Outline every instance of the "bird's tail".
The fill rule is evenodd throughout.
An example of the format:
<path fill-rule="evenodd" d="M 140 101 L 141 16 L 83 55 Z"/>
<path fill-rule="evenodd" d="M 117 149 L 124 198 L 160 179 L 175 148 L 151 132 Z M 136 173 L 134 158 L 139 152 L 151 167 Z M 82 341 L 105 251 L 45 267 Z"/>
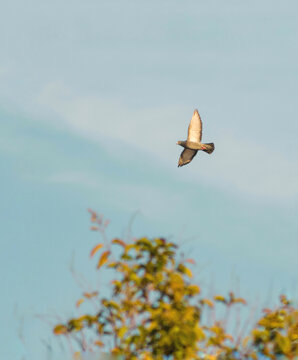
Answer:
<path fill-rule="evenodd" d="M 207 154 L 211 154 L 214 150 L 215 148 L 214 143 L 207 143 L 205 144 L 201 144 L 206 148 L 202 151 L 209 153 Z"/>

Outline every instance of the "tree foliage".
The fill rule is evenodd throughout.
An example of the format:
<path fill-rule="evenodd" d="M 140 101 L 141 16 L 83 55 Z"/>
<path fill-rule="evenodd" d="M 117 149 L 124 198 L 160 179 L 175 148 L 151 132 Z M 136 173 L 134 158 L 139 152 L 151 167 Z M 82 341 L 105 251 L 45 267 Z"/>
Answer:
<path fill-rule="evenodd" d="M 53 332 L 57 335 L 69 336 L 79 333 L 84 337 L 86 329 L 92 330 L 97 336 L 92 345 L 103 348 L 112 341 L 111 354 L 120 355 L 125 359 L 135 360 L 166 359 L 180 360 L 209 359 L 257 359 L 261 353 L 271 359 L 278 359 L 281 354 L 287 359 L 294 359 L 298 354 L 298 312 L 284 296 L 280 297 L 281 303 L 277 309 L 265 309 L 264 314 L 247 338 L 235 340 L 227 331 L 223 323 L 215 320 L 208 325 L 201 320 L 204 312 L 220 303 L 229 309 L 236 304 L 246 305 L 245 299 L 235 297 L 232 292 L 226 297 L 218 295 L 211 299 L 203 298 L 199 286 L 192 281 L 192 272 L 190 267 L 195 262 L 191 259 L 178 259 L 177 245 L 162 238 L 153 239 L 141 238 L 129 244 L 120 239 L 115 239 L 110 242 L 97 244 L 90 253 L 91 258 L 98 255 L 97 270 L 108 269 L 114 272 L 110 297 L 99 298 L 98 292 L 84 293 L 84 297 L 76 302 L 78 308 L 85 300 L 94 301 L 100 306 L 94 314 L 87 314 L 71 319 L 65 323 L 56 325 Z M 95 212 L 91 212 L 92 230 L 104 232 L 106 224 Z"/>

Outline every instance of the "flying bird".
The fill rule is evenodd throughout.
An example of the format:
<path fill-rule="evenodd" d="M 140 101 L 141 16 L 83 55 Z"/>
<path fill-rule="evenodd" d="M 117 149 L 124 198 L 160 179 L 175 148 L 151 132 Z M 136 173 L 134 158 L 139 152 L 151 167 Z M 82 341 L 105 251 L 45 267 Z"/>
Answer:
<path fill-rule="evenodd" d="M 177 144 L 185 148 L 184 149 L 181 154 L 179 159 L 178 166 L 179 167 L 183 166 L 190 163 L 199 150 L 201 150 L 210 154 L 214 151 L 214 143 L 201 143 L 202 133 L 202 122 L 199 114 L 197 109 L 195 109 L 191 120 L 188 129 L 188 135 L 186 141 L 178 141 Z"/>

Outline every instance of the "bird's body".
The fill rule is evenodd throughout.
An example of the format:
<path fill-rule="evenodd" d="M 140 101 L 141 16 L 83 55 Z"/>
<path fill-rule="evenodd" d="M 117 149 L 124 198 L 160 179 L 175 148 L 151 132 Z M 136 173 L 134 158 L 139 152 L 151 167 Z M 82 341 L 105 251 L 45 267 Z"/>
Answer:
<path fill-rule="evenodd" d="M 208 144 L 201 143 L 202 133 L 202 122 L 197 109 L 194 112 L 188 128 L 188 136 L 186 141 L 178 141 L 177 144 L 185 148 L 184 149 L 181 154 L 179 159 L 178 166 L 179 167 L 183 166 L 187 164 L 192 161 L 193 157 L 196 155 L 199 150 L 201 150 L 210 154 L 214 151 L 214 143 L 206 143 Z"/>
<path fill-rule="evenodd" d="M 207 152 L 211 151 L 210 154 L 214 149 L 214 144 L 212 143 L 205 144 L 192 142 L 188 141 L 178 141 L 178 143 L 177 144 L 185 148 L 193 150 L 201 150 Z"/>

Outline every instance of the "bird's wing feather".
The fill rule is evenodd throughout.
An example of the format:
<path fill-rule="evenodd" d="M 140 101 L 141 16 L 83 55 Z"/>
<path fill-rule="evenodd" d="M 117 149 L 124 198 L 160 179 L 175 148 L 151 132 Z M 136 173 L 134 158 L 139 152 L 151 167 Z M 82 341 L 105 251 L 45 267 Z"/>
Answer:
<path fill-rule="evenodd" d="M 193 158 L 197 153 L 197 150 L 193 150 L 185 148 L 182 152 L 179 159 L 178 166 L 179 167 L 183 166 L 191 162 Z"/>
<path fill-rule="evenodd" d="M 192 142 L 200 143 L 201 142 L 202 134 L 202 123 L 198 110 L 195 110 L 194 112 L 188 128 L 188 134 L 187 141 Z"/>

